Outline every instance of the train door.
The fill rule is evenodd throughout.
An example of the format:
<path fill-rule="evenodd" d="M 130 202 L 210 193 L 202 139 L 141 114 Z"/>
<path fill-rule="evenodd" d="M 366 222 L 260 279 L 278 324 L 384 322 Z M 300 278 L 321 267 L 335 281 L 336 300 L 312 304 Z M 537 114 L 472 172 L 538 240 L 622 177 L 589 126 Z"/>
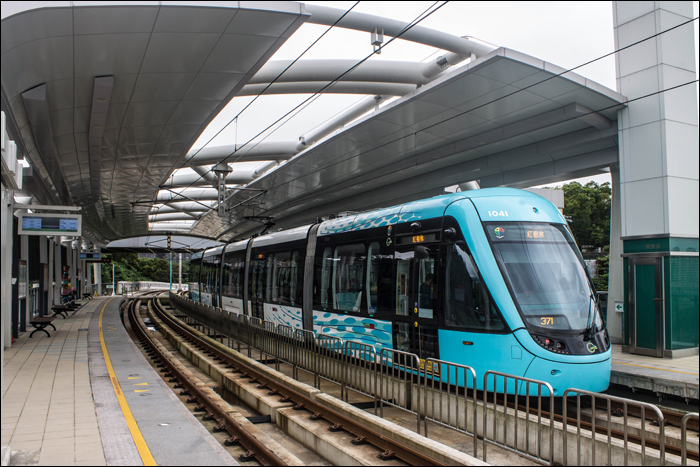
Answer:
<path fill-rule="evenodd" d="M 422 360 L 429 358 L 439 358 L 439 353 L 437 325 L 437 293 L 438 289 L 436 284 L 439 247 L 435 245 L 417 245 L 397 248 L 395 253 L 396 269 L 396 307 L 393 319 L 393 331 L 394 349 L 414 353 Z"/>

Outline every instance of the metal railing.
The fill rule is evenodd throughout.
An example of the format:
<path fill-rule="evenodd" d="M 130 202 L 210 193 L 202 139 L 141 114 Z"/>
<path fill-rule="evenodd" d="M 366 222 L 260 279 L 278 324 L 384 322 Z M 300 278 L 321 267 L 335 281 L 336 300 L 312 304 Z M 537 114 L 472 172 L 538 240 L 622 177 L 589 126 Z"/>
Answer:
<path fill-rule="evenodd" d="M 554 393 L 550 383 L 488 370 L 484 375 L 483 382 L 483 461 L 487 461 L 487 442 L 491 443 L 524 455 L 538 461 L 544 461 L 552 465 L 554 461 L 553 451 L 554 439 L 554 413 L 552 401 Z M 531 453 L 530 444 L 530 397 L 526 397 L 526 405 L 524 421 L 525 436 L 524 449 L 520 449 L 518 445 L 518 426 L 521 422 L 518 406 L 518 394 L 530 396 L 530 385 L 537 388 L 537 433 L 534 453 Z M 547 389 L 549 402 L 548 410 L 549 414 L 549 454 L 546 458 L 542 456 L 542 389 Z M 497 427 L 498 409 L 498 393 L 503 393 L 503 429 L 500 443 L 498 439 Z M 487 412 L 489 392 L 493 394 L 493 411 L 492 418 L 493 422 L 492 437 L 488 438 L 488 422 Z M 509 395 L 508 391 L 509 381 L 513 381 L 513 401 L 514 410 L 510 417 L 508 407 Z M 508 443 L 509 423 L 509 417 L 513 420 L 513 437 L 512 445 Z M 489 391 L 489 377 L 493 375 L 493 389 Z M 500 391 L 498 382 L 500 376 L 504 382 Z"/>
<path fill-rule="evenodd" d="M 483 437 L 483 460 L 487 461 L 487 443 L 516 452 L 538 462 L 552 464 L 554 460 L 554 392 L 550 383 L 489 370 L 483 376 L 483 399 L 477 397 L 477 374 L 472 367 L 434 359 L 420 360 L 416 354 L 388 348 L 378 351 L 373 345 L 271 323 L 242 315 L 229 314 L 234 323 L 228 334 L 236 341 L 239 353 L 244 345 L 250 358 L 252 348 L 259 350 L 261 361 L 268 355 L 273 358 L 278 370 L 280 361 L 291 365 L 293 379 L 300 380 L 299 369 L 313 376 L 314 386 L 320 389 L 322 379 L 341 385 L 341 399 L 347 402 L 350 390 L 370 396 L 374 403 L 375 414 L 384 417 L 384 404 L 417 414 L 416 432 L 420 434 L 421 418 L 424 422 L 424 434 L 428 437 L 428 421 L 474 436 L 474 456 L 477 456 L 477 435 Z M 575 437 L 577 464 L 611 464 L 614 449 L 624 449 L 624 465 L 628 464 L 629 451 L 627 406 L 640 408 L 642 420 L 652 411 L 659 423 L 660 463 L 665 464 L 665 426 L 660 410 L 651 404 L 570 388 L 563 393 L 563 409 L 562 436 L 562 450 L 557 450 L 557 462 L 568 463 L 568 443 Z M 623 404 L 624 443 L 613 443 L 611 433 L 611 402 Z M 581 399 L 582 395 L 593 399 L 590 430 L 582 425 Z M 576 397 L 576 433 L 567 433 L 572 422 L 567 422 L 569 398 Z M 596 421 L 595 401 L 599 399 L 607 400 L 607 426 L 603 427 L 604 420 Z M 607 458 L 596 459 L 596 438 L 603 436 L 607 428 Z M 695 413 L 684 416 L 682 432 L 683 460 L 685 464 L 687 419 L 699 416 Z M 645 462 L 647 433 L 641 423 L 641 464 Z M 199 306 L 204 314 L 210 307 Z M 636 447 L 634 453 L 636 463 L 639 451 Z M 481 427 L 477 416 L 483 417 Z M 192 301 L 178 296 L 177 300 Z"/>
<path fill-rule="evenodd" d="M 428 438 L 428 419 L 442 425 L 471 435 L 474 439 L 473 446 L 474 457 L 477 457 L 477 402 L 476 373 L 474 369 L 468 366 L 458 364 L 435 359 L 426 359 L 424 371 L 425 376 L 423 389 L 425 418 L 424 427 L 424 435 Z M 472 410 L 472 431 L 468 431 L 469 421 L 469 403 L 468 392 L 469 381 L 467 377 L 471 377 L 472 396 L 471 400 Z M 462 422 L 459 415 L 463 413 Z M 427 402 L 430 394 L 430 404 Z M 463 410 L 459 409 L 461 404 Z M 437 401 L 437 411 L 435 405 Z"/>
<path fill-rule="evenodd" d="M 645 410 L 655 413 L 659 425 L 660 465 L 665 465 L 665 431 L 663 415 L 658 407 L 648 403 L 572 388 L 566 390 L 563 394 L 563 438 L 564 450 L 563 455 L 564 465 L 568 465 L 568 433 L 567 426 L 568 402 L 567 395 L 575 393 L 577 405 L 576 409 L 577 431 L 576 435 L 577 447 L 577 465 L 597 465 L 596 460 L 596 399 L 607 401 L 607 463 L 611 466 L 612 458 L 611 411 L 611 402 L 623 404 L 623 422 L 624 466 L 628 465 L 629 450 L 628 435 L 628 406 L 638 407 L 641 412 L 641 465 L 645 465 L 646 457 L 646 445 Z M 583 456 L 581 448 L 581 395 L 592 397 L 591 406 L 591 427 L 590 431 L 591 439 L 591 458 L 587 460 L 582 460 Z"/>
<path fill-rule="evenodd" d="M 420 360 L 418 356 L 408 352 L 383 347 L 380 352 L 375 379 L 375 415 L 377 406 L 379 407 L 380 415 L 384 419 L 384 405 L 390 405 L 415 414 L 417 419 L 416 432 L 420 434 L 420 385 L 417 385 L 416 409 L 413 411 L 413 383 L 414 375 L 420 375 Z"/>
<path fill-rule="evenodd" d="M 698 421 L 699 417 L 699 412 L 693 413 L 688 413 L 682 418 L 681 423 L 681 465 L 686 467 L 687 463 L 687 445 L 686 447 L 687 439 L 687 424 L 688 420 L 692 418 Z"/>
<path fill-rule="evenodd" d="M 324 334 L 319 334 L 316 338 L 316 364 L 314 373 L 315 375 L 315 387 L 320 390 L 321 388 L 321 380 L 324 379 L 342 385 L 343 381 L 343 361 L 342 359 L 344 343 L 342 338 Z"/>
<path fill-rule="evenodd" d="M 371 344 L 354 341 L 345 341 L 342 352 L 343 356 L 342 369 L 341 399 L 348 403 L 349 388 L 359 393 L 374 397 L 375 394 L 373 390 L 376 386 L 376 380 L 377 376 L 376 369 L 378 359 L 376 348 Z M 377 406 L 375 401 L 375 415 Z M 351 377 L 354 373 L 355 377 Z"/>

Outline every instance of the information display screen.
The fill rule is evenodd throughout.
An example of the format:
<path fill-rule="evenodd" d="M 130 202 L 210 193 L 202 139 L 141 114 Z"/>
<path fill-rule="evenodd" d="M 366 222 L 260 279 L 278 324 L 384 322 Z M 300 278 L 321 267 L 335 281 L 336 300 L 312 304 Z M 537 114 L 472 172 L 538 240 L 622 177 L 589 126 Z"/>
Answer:
<path fill-rule="evenodd" d="M 80 253 L 79 258 L 80 259 L 99 259 L 101 258 L 101 254 L 99 253 Z"/>
<path fill-rule="evenodd" d="M 19 220 L 18 235 L 54 235 L 77 236 L 81 235 L 81 224 L 82 217 L 78 214 L 49 214 L 21 213 L 17 215 Z"/>

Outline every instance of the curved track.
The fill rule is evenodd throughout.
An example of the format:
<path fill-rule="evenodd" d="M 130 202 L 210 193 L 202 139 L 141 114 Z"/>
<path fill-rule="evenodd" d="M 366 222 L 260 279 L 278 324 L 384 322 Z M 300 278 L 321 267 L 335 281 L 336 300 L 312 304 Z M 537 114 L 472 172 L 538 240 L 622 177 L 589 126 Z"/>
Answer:
<path fill-rule="evenodd" d="M 192 403 L 196 400 L 200 405 L 197 409 L 209 411 L 204 419 L 215 419 L 220 422 L 217 431 L 226 431 L 232 436 L 225 444 L 230 445 L 240 444 L 247 452 L 239 457 L 244 461 L 255 460 L 266 466 L 282 466 L 287 465 L 268 449 L 205 394 L 165 355 L 148 335 L 142 322 L 137 315 L 142 300 L 155 298 L 156 292 L 144 293 L 130 302 L 128 309 L 128 318 L 132 328 L 141 344 L 147 349 L 147 354 L 160 362 L 158 366 L 165 368 L 165 376 L 170 377 L 172 382 L 176 382 L 184 388 L 180 395 L 190 395 Z"/>

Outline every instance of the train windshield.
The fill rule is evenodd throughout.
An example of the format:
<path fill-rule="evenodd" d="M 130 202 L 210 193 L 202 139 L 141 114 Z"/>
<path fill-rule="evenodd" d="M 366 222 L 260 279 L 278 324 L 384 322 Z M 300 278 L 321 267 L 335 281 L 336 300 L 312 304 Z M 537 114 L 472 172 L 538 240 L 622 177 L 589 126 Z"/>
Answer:
<path fill-rule="evenodd" d="M 590 285 L 582 258 L 569 231 L 563 225 L 553 224 L 517 222 L 485 223 L 486 230 L 496 258 L 522 317 L 528 328 L 578 332 L 592 326 L 600 330 L 603 326 L 596 304 L 594 291 Z"/>

